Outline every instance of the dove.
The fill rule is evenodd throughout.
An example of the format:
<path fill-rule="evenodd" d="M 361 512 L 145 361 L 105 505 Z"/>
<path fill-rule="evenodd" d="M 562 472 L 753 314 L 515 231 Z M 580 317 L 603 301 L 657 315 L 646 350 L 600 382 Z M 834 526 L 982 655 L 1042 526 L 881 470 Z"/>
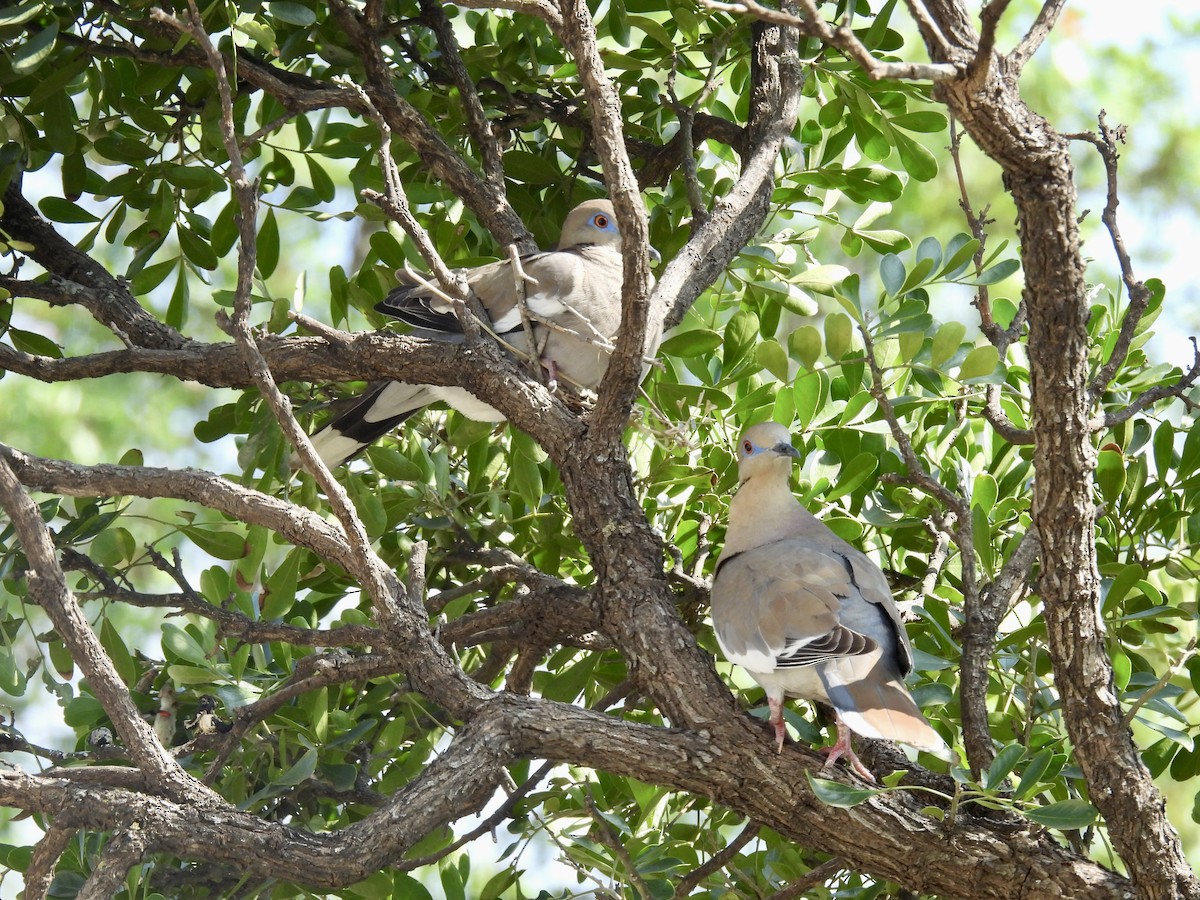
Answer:
<path fill-rule="evenodd" d="M 837 740 L 826 752 L 828 768 L 841 757 L 865 780 L 875 780 L 851 748 L 851 734 L 896 741 L 949 760 L 953 757 L 943 738 L 928 724 L 902 680 L 913 667 L 912 652 L 884 573 L 870 558 L 840 538 L 798 502 L 788 488 L 792 462 L 798 455 L 784 426 L 769 421 L 746 429 L 737 446 L 739 487 L 730 504 L 728 529 L 711 588 L 712 620 L 719 647 L 727 660 L 744 668 L 765 689 L 779 752 L 786 737 L 782 711 L 786 696 L 820 701 L 835 710 Z"/>
<path fill-rule="evenodd" d="M 557 248 L 520 257 L 517 271 L 508 259 L 460 271 L 488 315 L 492 332 L 516 353 L 527 356 L 530 350 L 526 326 L 518 301 L 517 284 L 523 285 L 529 322 L 541 365 L 549 372 L 551 386 L 562 380 L 578 388 L 595 389 L 603 377 L 620 323 L 623 268 L 621 237 L 610 200 L 590 200 L 577 205 L 565 218 Z M 462 387 L 426 385 L 392 381 L 376 383 L 311 438 L 325 464 L 337 466 L 432 402 L 443 401 L 474 421 L 499 422 L 505 417 Z M 375 309 L 411 325 L 414 336 L 456 342 L 463 340 L 461 325 L 451 305 L 424 280 L 401 271 L 398 285 Z M 646 357 L 654 356 L 662 334 L 647 337 Z M 651 247 L 652 260 L 659 257 Z"/>

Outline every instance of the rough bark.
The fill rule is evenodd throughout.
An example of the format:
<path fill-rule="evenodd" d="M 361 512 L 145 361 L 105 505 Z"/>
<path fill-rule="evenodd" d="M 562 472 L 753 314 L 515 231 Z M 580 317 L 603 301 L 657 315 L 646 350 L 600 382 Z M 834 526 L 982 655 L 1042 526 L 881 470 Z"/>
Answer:
<path fill-rule="evenodd" d="M 1023 296 L 1028 312 L 1035 469 L 1033 517 L 1042 548 L 1039 586 L 1058 692 L 1062 698 L 1065 720 L 1094 803 L 1104 817 L 1116 850 L 1128 867 L 1141 898 L 1200 897 L 1200 886 L 1165 815 L 1165 804 L 1137 752 L 1117 698 L 1100 607 L 1100 581 L 1096 561 L 1093 475 L 1095 456 L 1090 419 L 1087 319 L 1089 310 L 1077 222 L 1077 193 L 1067 141 L 1020 98 L 1017 68 L 990 45 L 997 19 L 1006 4 L 996 5 L 981 37 L 973 33 L 961 3 L 940 0 L 927 5 L 941 32 L 924 31 L 931 59 L 962 65 L 964 77 L 938 85 L 936 92 L 983 151 L 1001 167 L 1005 185 L 1016 204 L 1025 285 Z M 948 47 L 941 36 L 953 37 Z"/>

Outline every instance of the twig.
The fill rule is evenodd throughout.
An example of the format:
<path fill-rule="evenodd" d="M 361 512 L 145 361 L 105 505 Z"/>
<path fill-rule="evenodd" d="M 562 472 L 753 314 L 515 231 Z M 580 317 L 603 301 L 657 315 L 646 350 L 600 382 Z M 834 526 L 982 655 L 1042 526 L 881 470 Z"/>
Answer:
<path fill-rule="evenodd" d="M 963 552 L 964 560 L 973 554 L 969 544 L 963 545 L 962 532 L 964 525 L 969 529 L 970 511 L 966 501 L 930 475 L 913 449 L 908 436 L 901 425 L 883 386 L 882 371 L 874 353 L 874 343 L 866 323 L 859 323 L 859 331 L 864 341 L 865 355 L 872 377 L 871 395 L 876 400 L 905 463 L 908 473 L 906 479 L 937 499 L 957 515 L 960 548 Z"/>
<path fill-rule="evenodd" d="M 815 0 L 799 0 L 802 17 L 761 5 L 755 0 L 739 0 L 735 2 L 721 2 L 717 0 L 701 0 L 703 6 L 718 11 L 747 14 L 769 23 L 798 29 L 801 33 L 818 39 L 841 50 L 860 65 L 866 75 L 873 80 L 910 80 L 940 82 L 956 79 L 961 74 L 957 66 L 943 63 L 884 62 L 877 59 L 849 28 L 843 26 L 833 27 L 820 16 Z"/>
<path fill-rule="evenodd" d="M 1087 132 L 1063 135 L 1069 139 L 1084 141 L 1095 145 L 1102 159 L 1106 170 L 1107 192 L 1106 203 L 1101 215 L 1101 220 L 1109 232 L 1129 301 L 1117 340 L 1108 360 L 1095 375 L 1089 387 L 1090 400 L 1095 403 L 1107 388 L 1117 372 L 1125 362 L 1139 323 L 1146 310 L 1151 294 L 1146 285 L 1135 277 L 1130 257 L 1118 225 L 1116 215 L 1119 199 L 1117 175 L 1119 157 L 1117 143 L 1124 143 L 1126 134 L 1125 126 L 1109 127 L 1106 122 L 1106 112 L 1102 109 L 1098 116 L 1099 133 Z"/>
<path fill-rule="evenodd" d="M 499 144 L 488 120 L 474 83 L 461 57 L 453 27 L 441 3 L 430 0 L 421 0 L 422 21 L 429 25 L 435 33 L 445 66 L 456 87 L 466 115 L 466 123 L 481 156 L 481 166 L 485 180 L 502 190 L 504 186 L 504 173 L 503 160 Z"/>
<path fill-rule="evenodd" d="M 206 804 L 218 799 L 182 769 L 158 741 L 149 725 L 143 720 L 126 687 L 68 586 L 48 530 L 37 506 L 23 488 L 7 458 L 0 454 L 0 507 L 5 510 L 28 559 L 30 570 L 27 576 L 30 594 L 51 619 L 58 634 L 89 683 L 135 762 L 154 786 L 166 794 L 200 804 Z"/>
<path fill-rule="evenodd" d="M 687 107 L 678 99 L 675 89 L 679 60 L 678 54 L 673 54 L 671 66 L 667 80 L 668 97 L 679 121 L 681 147 L 679 153 L 688 198 L 693 217 L 692 228 L 693 232 L 707 221 L 708 213 L 699 181 L 696 164 L 693 137 L 696 113 L 700 107 L 719 86 L 717 75 L 720 63 L 732 37 L 732 32 L 718 38 L 712 49 L 710 65 L 703 87 L 693 103 Z"/>
<path fill-rule="evenodd" d="M 935 47 L 944 56 L 949 56 L 953 47 L 946 37 L 939 22 L 931 16 L 923 0 L 906 0 L 906 5 L 911 16 L 918 26 L 927 46 L 932 54 Z"/>
<path fill-rule="evenodd" d="M 628 879 L 641 900 L 653 900 L 653 894 L 639 872 L 628 850 L 610 822 L 602 816 L 596 805 L 590 784 L 584 784 L 584 806 L 596 825 L 599 842 L 608 847 L 624 868 Z"/>
<path fill-rule="evenodd" d="M 681 879 L 675 886 L 675 897 L 688 897 L 691 893 L 704 879 L 725 867 L 737 856 L 741 849 L 758 835 L 762 827 L 759 823 L 747 822 L 740 833 L 729 841 L 727 845 Z"/>
<path fill-rule="evenodd" d="M 1054 27 L 1061 12 L 1068 0 L 1045 0 L 1037 17 L 1015 49 L 1007 55 L 1006 60 L 1014 77 L 1021 72 L 1025 64 L 1036 52 Z"/>
<path fill-rule="evenodd" d="M 389 653 L 351 657 L 343 650 L 337 649 L 328 653 L 305 656 L 298 661 L 291 676 L 280 688 L 269 695 L 234 711 L 232 727 L 225 735 L 203 777 L 205 784 L 212 784 L 219 775 L 229 757 L 249 731 L 295 697 L 327 685 L 355 680 L 363 680 L 397 672 L 399 662 L 395 654 Z"/>
<path fill-rule="evenodd" d="M 407 233 L 432 273 L 446 290 L 438 292 L 455 311 L 468 342 L 477 341 L 480 335 L 479 325 L 475 320 L 488 321 L 488 317 L 469 289 L 464 278 L 447 267 L 426 231 L 412 214 L 391 149 L 392 130 L 363 88 L 352 82 L 347 82 L 349 89 L 355 92 L 380 134 L 379 158 L 386 192 L 382 195 L 372 190 L 362 190 L 362 196 L 388 213 Z"/>
<path fill-rule="evenodd" d="M 839 857 L 835 857 L 814 868 L 804 876 L 781 890 L 769 896 L 766 900 L 793 900 L 825 882 L 847 866 Z"/>
<path fill-rule="evenodd" d="M 972 770 L 977 776 L 992 762 L 994 751 L 988 719 L 987 696 L 990 663 L 1000 622 L 1028 581 L 1030 570 L 1040 551 L 1040 541 L 1036 529 L 1030 528 L 1022 537 L 1015 549 L 991 583 L 979 591 L 973 602 L 964 603 L 965 623 L 962 636 L 962 655 L 960 661 L 961 693 L 961 710 L 963 741 Z"/>
<path fill-rule="evenodd" d="M 544 374 L 541 359 L 545 341 L 549 336 L 548 331 L 541 345 L 537 341 L 527 303 L 527 284 L 531 283 L 536 286 L 538 282 L 526 273 L 521 263 L 521 255 L 516 245 L 508 245 L 507 250 L 514 283 L 514 295 L 528 349 L 526 360 L 535 378 L 541 380 Z"/>
<path fill-rule="evenodd" d="M 985 402 L 983 408 L 984 417 L 993 427 L 999 435 L 1011 444 L 1018 445 L 1032 445 L 1034 441 L 1032 429 L 1020 428 L 1011 421 L 1000 405 L 1000 386 L 988 384 L 985 389 Z"/>
<path fill-rule="evenodd" d="M 435 853 L 416 858 L 404 860 L 395 867 L 401 870 L 408 871 L 432 865 L 481 836 L 495 830 L 497 826 L 510 817 L 517 804 L 522 800 L 548 775 L 555 765 L 553 761 L 547 761 L 530 774 L 517 788 L 511 791 L 503 803 L 490 815 L 471 830 L 461 835 L 448 845 Z"/>
<path fill-rule="evenodd" d="M 924 523 L 934 540 L 934 545 L 929 554 L 926 572 L 918 588 L 919 595 L 923 597 L 932 594 L 939 576 L 948 556 L 951 535 L 949 529 L 951 523 L 947 522 L 946 517 L 934 515 L 927 518 Z"/>
<path fill-rule="evenodd" d="M 974 57 L 968 67 L 967 78 L 973 81 L 983 78 L 990 67 L 995 49 L 996 32 L 1000 20 L 1010 4 L 1012 0 L 990 0 L 983 7 L 980 14 L 982 26 Z"/>
<path fill-rule="evenodd" d="M 24 875 L 24 900 L 45 900 L 54 875 L 56 865 L 75 834 L 75 830 L 51 825 L 34 849 Z"/>
<path fill-rule="evenodd" d="M 1200 379 L 1200 348 L 1195 337 L 1190 337 L 1194 354 L 1193 365 L 1175 384 L 1156 386 L 1140 394 L 1129 404 L 1116 411 L 1107 411 L 1093 418 L 1089 423 L 1092 430 L 1099 431 L 1128 420 L 1161 400 L 1171 397 L 1182 399 L 1190 408 L 1195 409 L 1195 404 L 1183 395 Z"/>
<path fill-rule="evenodd" d="M 1160 692 L 1177 672 L 1196 654 L 1197 638 L 1193 636 L 1180 656 L 1178 660 L 1170 665 L 1157 682 L 1140 695 L 1129 707 L 1122 719 L 1122 724 L 1127 727 L 1131 724 L 1140 708 Z"/>

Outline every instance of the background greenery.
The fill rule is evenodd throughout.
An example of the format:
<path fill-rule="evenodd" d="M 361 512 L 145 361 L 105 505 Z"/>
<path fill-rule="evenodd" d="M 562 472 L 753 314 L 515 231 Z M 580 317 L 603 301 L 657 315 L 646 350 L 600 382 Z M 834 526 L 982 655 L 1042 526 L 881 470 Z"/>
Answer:
<path fill-rule="evenodd" d="M 911 485 L 871 386 L 864 335 L 872 341 L 887 395 L 926 470 L 971 505 L 980 576 L 993 578 L 1029 526 L 1029 449 L 1004 442 L 978 413 L 985 385 L 1000 386 L 1002 408 L 1018 427 L 1029 425 L 1028 375 L 1019 342 L 1002 356 L 979 336 L 970 297 L 987 283 L 998 322 L 1007 326 L 1021 297 L 1011 208 L 989 164 L 963 150 L 972 205 L 991 214 L 983 268 L 960 211 L 945 117 L 921 85 L 870 82 L 846 59 L 811 42 L 796 140 L 781 157 L 769 224 L 668 337 L 629 431 L 640 501 L 682 576 L 705 579 L 722 541 L 727 498 L 736 481 L 729 445 L 745 425 L 769 417 L 794 425 L 804 458 L 795 492 L 840 534 L 870 552 L 893 577 L 919 658 L 914 690 L 936 727 L 955 738 L 962 568 L 956 548 L 922 596 L 940 503 Z M 236 236 L 210 79 L 202 71 L 86 52 L 84 40 L 124 40 L 145 7 L 24 2 L 0 12 L 1 163 L 61 231 L 127 281 L 146 308 L 195 339 L 220 340 L 212 316 L 231 302 Z M 1195 636 L 1200 434 L 1177 402 L 1099 434 L 1100 555 L 1113 660 L 1146 762 L 1170 799 L 1174 825 L 1195 836 L 1197 661 L 1188 642 Z M 551 463 L 524 433 L 435 410 L 372 449 L 341 476 L 381 556 L 402 570 L 414 541 L 429 541 L 432 611 L 447 623 L 512 599 L 524 586 L 487 579 L 484 549 L 502 547 L 544 572 L 585 587 L 592 578 Z M 272 98 L 246 92 L 235 108 L 262 195 L 255 318 L 274 332 L 290 331 L 289 308 L 353 331 L 383 324 L 371 310 L 413 249 L 357 192 L 382 188 L 373 127 L 338 110 L 288 115 Z M 569 896 L 601 890 L 663 897 L 744 823 L 704 798 L 563 765 L 539 780 L 504 827 L 494 863 L 473 844 L 411 873 L 381 872 L 345 896 Z M 322 511 L 325 503 L 309 476 L 290 476 L 284 439 L 254 391 L 221 391 L 147 374 L 51 385 L 8 374 L 0 385 L 0 438 L 27 452 L 90 464 L 120 460 L 214 468 L 245 484 Z M 369 605 L 345 573 L 265 532 L 179 502 L 40 498 L 60 546 L 83 553 L 122 584 L 152 595 L 178 590 L 161 559 L 180 549 L 185 583 L 211 604 L 309 629 L 370 621 Z M 417 775 L 454 726 L 396 677 L 313 691 L 284 706 L 239 747 L 215 787 L 240 808 L 318 831 L 334 830 L 371 810 L 361 783 L 386 796 Z M 579 94 L 573 65 L 538 21 L 505 13 L 449 9 L 465 63 L 504 132 L 507 196 L 544 246 L 575 201 L 604 193 L 573 102 Z M 1109 852 L 1061 726 L 1035 590 L 1026 591 L 1002 625 L 988 692 L 997 763 L 979 779 L 956 769 L 966 801 L 1023 809 L 1075 846 L 1106 860 Z M 627 1 L 598 11 L 606 67 L 621 89 L 628 139 L 655 143 L 678 127 L 668 90 L 707 114 L 744 122 L 749 64 L 745 22 L 689 4 Z M 1179 148 L 1193 144 L 1197 119 L 1182 115 L 1180 75 L 1151 51 L 1088 47 L 1089 73 L 1065 73 L 1054 58 L 1073 39 L 1068 27 L 1026 76 L 1030 101 L 1064 131 L 1091 129 L 1098 106 L 1133 127 L 1122 165 L 1122 188 L 1161 219 L 1192 208 L 1199 182 Z M 227 711 L 274 690 L 311 649 L 279 641 L 250 646 L 220 635 L 211 620 L 96 599 L 85 607 L 120 672 L 150 714 L 167 678 L 180 690 L 181 723 L 207 692 Z M 45 620 L 25 599 L 21 548 L 0 528 L 0 686 L 26 739 L 72 752 L 106 717 Z M 209 32 L 285 69 L 325 79 L 359 77 L 359 60 L 319 3 L 213 4 L 205 10 Z M 402 91 L 460 153 L 475 153 L 432 32 L 399 2 L 390 62 Z M 394 149 L 408 196 L 448 263 L 469 266 L 503 253 L 458 200 L 400 143 Z M 7 345 L 52 358 L 117 348 L 113 336 L 79 311 L 17 296 L 0 301 Z M 527 674 L 536 695 L 583 705 L 599 704 L 627 675 L 616 650 L 555 646 Z M 728 866 L 702 882 L 712 896 L 759 896 L 810 873 L 823 859 L 764 830 Z M 690 213 L 681 173 L 645 190 L 653 244 L 668 258 L 683 244 Z M 1091 330 L 1097 367 L 1106 360 L 1125 299 L 1099 242 Z M 1135 349 L 1101 402 L 1112 411 L 1181 373 Z M 1170 331 L 1194 326 L 1193 285 L 1159 284 L 1136 345 L 1167 321 Z M 697 153 L 697 183 L 708 201 L 730 188 L 738 160 L 730 146 L 711 139 Z M 888 3 L 858 4 L 864 40 L 881 52 L 907 54 Z M 497 688 L 522 664 L 485 643 L 457 650 L 461 666 Z M 128 896 L 210 890 L 181 880 L 178 860 L 153 859 Z M 68 897 L 89 870 L 99 838 L 89 834 L 67 849 L 54 890 Z M 813 888 L 811 896 L 879 896 L 888 886 L 846 871 Z M 320 419 L 322 402 L 359 386 L 287 385 L 307 422 Z M 1163 262 L 1176 240 L 1147 227 L 1139 267 Z M 702 605 L 681 598 L 681 612 L 706 648 L 717 653 Z M 18 871 L 27 863 L 29 836 L 12 826 L 0 860 Z M 1080 180 L 1087 187 L 1104 178 L 1090 147 L 1080 145 Z M 718 668 L 757 710 L 762 692 L 719 660 Z M 619 713 L 635 721 L 661 722 L 657 709 L 634 698 Z M 80 597 L 104 593 L 97 575 L 74 575 Z M 411 855 L 435 854 L 452 840 L 445 829 Z M 821 736 L 798 712 L 789 721 L 807 741 Z M 527 782 L 537 762 L 512 767 L 514 785 Z M 302 886 L 273 885 L 270 896 L 303 896 Z M 1180 40 L 1193 38 L 1196 24 L 1176 23 Z M 834 804 L 861 800 L 824 788 Z"/>

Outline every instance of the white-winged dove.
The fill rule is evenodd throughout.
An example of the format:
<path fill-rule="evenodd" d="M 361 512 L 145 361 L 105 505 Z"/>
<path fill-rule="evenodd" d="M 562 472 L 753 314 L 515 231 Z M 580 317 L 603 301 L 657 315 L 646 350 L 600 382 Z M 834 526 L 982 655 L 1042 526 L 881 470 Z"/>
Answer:
<path fill-rule="evenodd" d="M 953 758 L 943 738 L 927 723 L 902 679 L 913 668 L 912 651 L 883 571 L 865 555 L 841 539 L 796 500 L 789 487 L 792 459 L 798 456 L 786 428 L 771 421 L 748 428 L 738 443 L 739 488 L 731 503 L 726 541 L 716 567 L 711 593 L 713 625 L 724 657 L 741 666 L 765 689 L 780 752 L 786 735 L 781 709 L 786 696 L 821 701 L 835 709 L 838 739 L 828 750 L 827 768 L 842 756 L 866 780 L 875 780 L 851 749 L 851 733 L 900 742 L 949 760 Z"/>
<path fill-rule="evenodd" d="M 553 380 L 561 379 L 577 387 L 595 389 L 603 376 L 620 322 L 623 273 L 621 241 L 612 204 L 606 200 L 589 200 L 574 207 L 564 222 L 557 249 L 520 257 L 522 277 L 507 260 L 460 271 L 490 318 L 490 329 L 516 352 L 527 356 L 530 348 L 518 301 L 517 284 L 523 282 L 526 305 L 539 358 Z M 372 384 L 365 393 L 312 437 L 319 455 L 330 466 L 338 465 L 429 404 L 442 400 L 473 420 L 499 422 L 504 416 L 462 387 L 413 384 L 392 381 Z M 454 342 L 464 339 L 460 323 L 451 306 L 424 283 L 399 272 L 399 284 L 375 309 L 412 325 L 414 335 Z M 662 334 L 648 335 L 644 352 L 650 358 L 657 350 Z"/>

